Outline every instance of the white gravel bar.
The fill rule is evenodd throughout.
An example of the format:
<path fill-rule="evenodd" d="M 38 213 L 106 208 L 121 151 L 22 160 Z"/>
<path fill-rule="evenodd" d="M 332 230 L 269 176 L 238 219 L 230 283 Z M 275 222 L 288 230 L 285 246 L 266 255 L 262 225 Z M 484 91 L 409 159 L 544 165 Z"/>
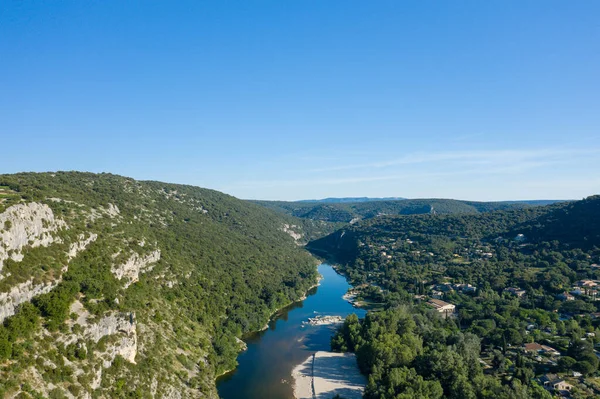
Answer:
<path fill-rule="evenodd" d="M 351 353 L 337 353 L 320 351 L 311 356 L 293 370 L 292 375 L 294 382 L 294 395 L 296 399 L 330 399 L 338 394 L 345 399 L 361 399 L 367 381 L 365 376 L 360 373 L 356 360 L 355 355 Z"/>

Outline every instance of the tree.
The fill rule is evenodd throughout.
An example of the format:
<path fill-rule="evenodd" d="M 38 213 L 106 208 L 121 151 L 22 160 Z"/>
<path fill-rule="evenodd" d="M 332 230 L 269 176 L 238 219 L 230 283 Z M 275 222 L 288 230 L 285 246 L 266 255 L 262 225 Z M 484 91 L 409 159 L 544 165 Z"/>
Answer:
<path fill-rule="evenodd" d="M 12 344 L 10 340 L 9 341 L 9 336 L 8 332 L 4 327 L 0 326 L 0 359 L 8 359 L 11 357 L 12 353 Z"/>
<path fill-rule="evenodd" d="M 593 346 L 589 341 L 583 340 L 574 340 L 571 344 L 568 350 L 568 355 L 577 361 L 575 368 L 579 371 L 587 375 L 593 373 L 598 369 L 599 361 L 595 354 Z"/>
<path fill-rule="evenodd" d="M 571 370 L 577 362 L 574 358 L 567 356 L 563 356 L 558 359 L 557 364 L 558 370 L 562 372 L 566 372 Z"/>

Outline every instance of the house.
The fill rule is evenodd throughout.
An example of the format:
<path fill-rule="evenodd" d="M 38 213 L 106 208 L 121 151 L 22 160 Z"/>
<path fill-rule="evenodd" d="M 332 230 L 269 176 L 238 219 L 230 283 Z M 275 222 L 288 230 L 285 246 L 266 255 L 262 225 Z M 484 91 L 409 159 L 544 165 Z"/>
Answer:
<path fill-rule="evenodd" d="M 477 287 L 470 285 L 472 284 L 467 284 L 461 283 L 459 284 L 455 284 L 454 283 L 453 288 L 464 293 L 472 293 L 476 292 Z"/>
<path fill-rule="evenodd" d="M 562 294 L 557 295 L 557 298 L 565 301 L 575 300 L 575 297 L 569 293 L 565 292 L 561 293 Z"/>
<path fill-rule="evenodd" d="M 445 292 L 449 292 L 454 290 L 450 284 L 448 283 L 444 284 L 442 284 L 437 287 L 439 291 Z"/>
<path fill-rule="evenodd" d="M 553 348 L 545 345 L 541 345 L 542 349 L 541 348 L 541 352 L 552 356 L 559 356 L 561 355 L 560 352 Z"/>
<path fill-rule="evenodd" d="M 475 293 L 477 289 L 478 288 L 469 284 L 466 285 L 468 286 L 463 287 L 462 292 L 465 293 Z"/>
<path fill-rule="evenodd" d="M 596 281 L 592 280 L 581 280 L 577 282 L 577 286 L 582 287 L 587 287 L 592 288 L 590 287 L 595 287 L 598 285 Z"/>
<path fill-rule="evenodd" d="M 551 382 L 551 385 L 554 390 L 559 391 L 571 391 L 572 387 L 574 386 L 570 384 L 562 379 L 559 379 L 559 380 Z"/>
<path fill-rule="evenodd" d="M 523 345 L 523 349 L 525 352 L 534 353 L 540 353 L 547 354 L 553 356 L 560 356 L 560 352 L 553 348 L 546 345 L 542 345 L 538 343 L 534 342 L 532 343 L 527 343 Z"/>
<path fill-rule="evenodd" d="M 570 384 L 563 379 L 559 378 L 556 374 L 546 374 L 540 378 L 540 383 L 545 387 L 549 389 L 553 389 L 557 391 L 571 391 L 574 386 Z"/>
<path fill-rule="evenodd" d="M 591 296 L 596 296 L 598 292 L 597 290 L 598 284 L 598 282 L 594 280 L 581 280 L 576 283 L 578 290 L 582 293 L 579 295 L 583 294 Z M 574 291 L 570 293 L 574 294 Z"/>
<path fill-rule="evenodd" d="M 443 292 L 441 291 L 436 290 L 432 290 L 431 293 L 431 297 L 437 299 L 442 299 L 443 297 Z"/>
<path fill-rule="evenodd" d="M 427 303 L 440 313 L 444 314 L 444 316 L 454 313 L 456 307 L 454 304 L 448 303 L 438 299 L 432 299 Z"/>
<path fill-rule="evenodd" d="M 523 345 L 523 348 L 525 352 L 536 353 L 540 352 L 543 350 L 542 345 L 534 342 L 532 343 L 527 343 Z"/>
<path fill-rule="evenodd" d="M 516 296 L 520 298 L 524 296 L 526 293 L 526 291 L 519 288 L 511 287 L 507 288 L 506 287 L 503 291 L 511 294 Z"/>
<path fill-rule="evenodd" d="M 558 376 L 555 374 L 546 374 L 539 378 L 541 384 L 545 387 L 549 387 L 551 386 L 551 382 L 559 380 Z"/>
<path fill-rule="evenodd" d="M 524 234 L 517 234 L 517 236 L 513 239 L 518 242 L 522 242 L 526 241 L 526 238 Z"/>

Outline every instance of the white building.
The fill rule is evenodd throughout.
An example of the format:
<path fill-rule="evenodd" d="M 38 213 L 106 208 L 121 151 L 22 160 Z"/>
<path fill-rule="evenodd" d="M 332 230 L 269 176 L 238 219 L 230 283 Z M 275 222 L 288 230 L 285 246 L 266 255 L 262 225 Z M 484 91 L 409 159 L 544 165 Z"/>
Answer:
<path fill-rule="evenodd" d="M 427 303 L 440 313 L 444 314 L 446 316 L 455 312 L 456 305 L 437 299 L 432 299 Z"/>

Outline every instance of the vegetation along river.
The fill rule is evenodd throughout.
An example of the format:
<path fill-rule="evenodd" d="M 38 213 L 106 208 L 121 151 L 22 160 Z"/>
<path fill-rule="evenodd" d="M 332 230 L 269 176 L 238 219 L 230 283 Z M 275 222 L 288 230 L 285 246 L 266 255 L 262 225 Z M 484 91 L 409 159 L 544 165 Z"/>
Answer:
<path fill-rule="evenodd" d="M 303 324 L 310 317 L 330 315 L 338 315 L 344 317 L 354 312 L 360 317 L 364 316 L 365 310 L 355 308 L 342 298 L 350 287 L 345 278 L 337 273 L 330 265 L 321 264 L 318 269 L 323 278 L 319 286 L 311 290 L 306 300 L 295 303 L 281 310 L 272 317 L 267 330 L 243 337 L 249 348 L 238 356 L 238 367 L 233 371 L 219 378 L 217 382 L 218 393 L 222 399 L 292 399 L 293 395 L 291 371 L 294 367 L 301 363 L 309 356 L 317 351 L 330 349 L 330 339 L 337 326 L 326 325 L 316 326 Z"/>

